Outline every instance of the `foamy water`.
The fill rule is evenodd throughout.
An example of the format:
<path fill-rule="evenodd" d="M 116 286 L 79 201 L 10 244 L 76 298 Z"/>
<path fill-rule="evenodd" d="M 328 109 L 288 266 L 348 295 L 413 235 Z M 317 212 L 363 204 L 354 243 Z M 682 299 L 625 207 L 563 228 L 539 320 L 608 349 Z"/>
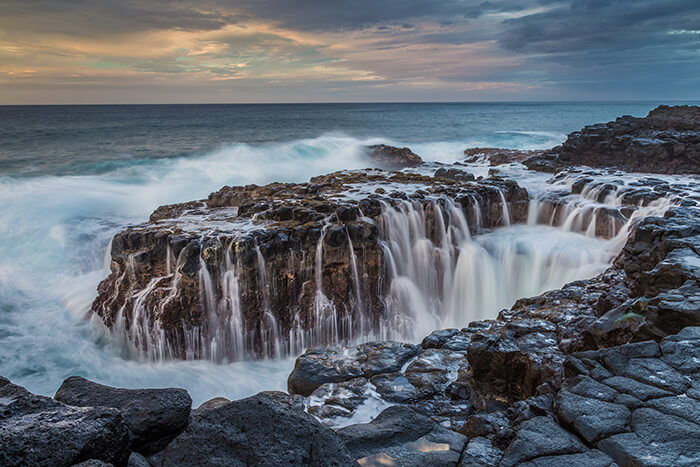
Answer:
<path fill-rule="evenodd" d="M 251 144 L 223 144 L 201 156 L 127 159 L 117 164 L 108 161 L 98 170 L 73 170 L 68 175 L 51 175 L 48 169 L 33 176 L 17 175 L 0 177 L 0 374 L 37 393 L 52 395 L 67 376 L 80 375 L 105 384 L 126 387 L 184 387 L 191 393 L 196 404 L 215 396 L 240 398 L 262 390 L 285 389 L 287 377 L 293 365 L 293 358 L 221 365 L 203 361 L 154 363 L 129 359 L 120 346 L 105 333 L 100 323 L 86 318 L 98 284 L 107 274 L 105 255 L 110 238 L 130 223 L 141 223 L 159 205 L 202 198 L 226 184 L 265 183 L 275 181 L 303 181 L 312 176 L 343 169 L 364 167 L 368 165 L 362 154 L 362 146 L 379 142 L 411 147 L 427 160 L 450 162 L 459 159 L 464 148 L 477 145 L 500 145 L 523 148 L 548 147 L 560 142 L 565 131 L 534 131 L 499 132 L 482 137 L 467 136 L 461 140 L 408 142 L 395 138 L 355 138 L 336 133 L 315 138 Z M 499 238 L 514 235 L 527 243 L 530 233 L 503 230 L 484 237 L 479 244 L 487 254 L 500 259 Z M 538 290 L 558 284 L 564 277 L 555 283 L 544 279 L 535 287 L 518 289 L 511 295 L 500 297 L 494 307 L 506 306 L 523 290 Z M 447 317 L 431 321 L 438 325 L 456 325 L 468 315 L 452 310 Z M 604 266 L 596 257 L 593 268 L 580 273 L 589 276 Z M 556 240 L 566 252 L 570 241 L 556 233 Z M 34 153 L 34 164 L 38 164 L 42 153 Z M 533 238 L 547 232 L 532 230 Z M 433 330 L 427 325 L 419 328 L 420 332 Z M 460 302 L 445 296 L 445 303 Z M 497 276 L 509 271 L 494 271 Z M 544 183 L 540 177 L 532 183 Z M 71 151 L 80 151 L 77 144 Z"/>

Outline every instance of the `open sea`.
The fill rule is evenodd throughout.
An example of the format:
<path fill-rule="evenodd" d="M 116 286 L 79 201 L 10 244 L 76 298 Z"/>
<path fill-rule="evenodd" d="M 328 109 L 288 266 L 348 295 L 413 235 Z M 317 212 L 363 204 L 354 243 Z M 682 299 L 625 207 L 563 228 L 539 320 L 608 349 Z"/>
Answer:
<path fill-rule="evenodd" d="M 409 147 L 427 161 L 455 162 L 467 147 L 549 148 L 563 142 L 567 133 L 593 123 L 610 121 L 624 114 L 643 116 L 661 102 L 629 102 L 621 103 L 518 103 L 223 105 L 63 106 L 0 106 L 0 374 L 36 393 L 52 395 L 68 375 L 80 375 L 105 384 L 126 387 L 185 387 L 192 395 L 195 405 L 215 396 L 240 398 L 262 390 L 283 389 L 294 359 L 217 364 L 201 361 L 155 363 L 132 360 L 105 334 L 99 322 L 86 318 L 98 284 L 108 273 L 106 250 L 111 237 L 129 224 L 143 222 L 158 205 L 203 198 L 223 186 L 278 181 L 299 182 L 326 172 L 367 166 L 361 150 L 365 145 L 380 143 Z"/>

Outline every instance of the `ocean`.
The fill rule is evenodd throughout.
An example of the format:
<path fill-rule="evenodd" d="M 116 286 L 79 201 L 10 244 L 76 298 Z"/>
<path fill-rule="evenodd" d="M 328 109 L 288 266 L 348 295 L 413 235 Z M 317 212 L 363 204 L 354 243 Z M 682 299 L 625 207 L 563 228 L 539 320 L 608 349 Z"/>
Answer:
<path fill-rule="evenodd" d="M 643 116 L 660 102 L 623 103 L 500 103 L 390 104 L 55 106 L 0 106 L 0 374 L 38 394 L 52 395 L 66 376 L 80 375 L 105 384 L 126 387 L 186 387 L 197 404 L 214 396 L 240 398 L 262 390 L 284 389 L 294 359 L 215 364 L 207 361 L 155 362 L 132 360 L 107 336 L 98 321 L 86 318 L 98 284 L 108 273 L 107 247 L 112 236 L 129 224 L 143 222 L 158 205 L 203 198 L 221 186 L 278 181 L 304 181 L 310 177 L 335 170 L 364 167 L 363 146 L 378 143 L 410 147 L 427 161 L 454 162 L 465 148 L 479 146 L 533 149 L 552 147 L 562 142 L 568 133 L 589 124 L 608 121 L 624 114 Z"/>

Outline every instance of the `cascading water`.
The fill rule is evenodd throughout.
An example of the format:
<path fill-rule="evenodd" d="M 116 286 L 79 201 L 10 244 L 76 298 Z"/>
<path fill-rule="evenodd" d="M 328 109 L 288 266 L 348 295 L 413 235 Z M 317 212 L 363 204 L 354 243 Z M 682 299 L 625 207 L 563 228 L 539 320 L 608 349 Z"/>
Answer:
<path fill-rule="evenodd" d="M 619 229 L 613 229 L 607 239 L 596 237 L 597 211 L 602 205 L 582 205 L 574 203 L 557 206 L 549 220 L 542 226 L 538 221 L 547 215 L 541 211 L 547 205 L 535 197 L 530 202 L 526 225 L 511 225 L 506 200 L 502 195 L 502 228 L 471 238 L 463 212 L 447 208 L 447 221 L 443 217 L 439 203 L 431 203 L 428 210 L 419 203 L 404 202 L 397 207 L 383 206 L 383 245 L 390 282 L 382 331 L 383 338 L 415 340 L 438 328 L 466 326 L 471 321 L 495 317 L 501 309 L 508 308 L 518 299 L 561 287 L 569 281 L 588 278 L 604 271 L 623 246 L 630 228 L 638 219 L 652 215 L 662 215 L 672 205 L 665 197 L 639 207 Z M 616 198 L 610 195 L 607 199 L 612 205 L 620 204 Z M 432 237 L 426 232 L 438 232 Z"/>

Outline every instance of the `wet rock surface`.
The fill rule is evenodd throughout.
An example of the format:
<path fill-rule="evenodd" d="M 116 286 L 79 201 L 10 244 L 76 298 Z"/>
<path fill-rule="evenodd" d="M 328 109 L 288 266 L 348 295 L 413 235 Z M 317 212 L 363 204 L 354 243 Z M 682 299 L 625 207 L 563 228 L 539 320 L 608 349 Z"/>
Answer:
<path fill-rule="evenodd" d="M 668 465 L 696 465 L 697 461 L 700 369 L 698 364 L 700 333 L 695 295 L 700 279 L 696 265 L 700 265 L 700 217 L 697 208 L 672 208 L 664 217 L 645 218 L 638 224 L 611 269 L 591 280 L 572 282 L 561 289 L 518 301 L 511 309 L 502 311 L 497 319 L 471 323 L 468 328 L 437 330 L 422 340 L 421 351 L 398 371 L 391 371 L 368 378 L 357 375 L 335 386 L 323 384 L 310 397 L 310 412 L 333 423 L 351 416 L 372 399 L 409 407 L 470 438 L 461 460 L 462 465 Z M 346 350 L 343 365 L 329 365 L 331 372 L 352 366 L 353 348 Z"/>
<path fill-rule="evenodd" d="M 467 440 L 465 436 L 440 426 L 429 418 L 403 406 L 394 406 L 386 409 L 370 423 L 354 425 L 338 430 L 338 434 L 360 465 L 437 466 L 454 465 L 458 463 Z"/>
<path fill-rule="evenodd" d="M 186 390 L 173 388 L 163 389 L 139 389 L 135 390 L 115 388 L 98 384 L 83 378 L 76 376 L 66 379 L 53 398 L 68 405 L 79 407 L 111 407 L 119 410 L 129 430 L 132 449 L 143 454 L 148 454 L 159 451 L 179 433 L 188 423 L 192 401 Z"/>

